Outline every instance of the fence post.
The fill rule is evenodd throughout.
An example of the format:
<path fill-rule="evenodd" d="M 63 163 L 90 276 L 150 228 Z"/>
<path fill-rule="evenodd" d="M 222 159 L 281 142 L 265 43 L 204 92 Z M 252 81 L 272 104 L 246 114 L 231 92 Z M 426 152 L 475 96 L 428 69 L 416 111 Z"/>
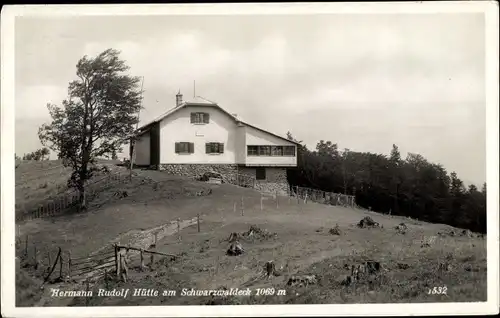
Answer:
<path fill-rule="evenodd" d="M 299 190 L 299 186 L 296 186 L 296 192 L 297 200 L 297 204 L 300 204 Z"/>
<path fill-rule="evenodd" d="M 145 268 L 144 263 L 144 259 L 143 250 L 141 247 L 140 252 L 140 260 L 141 264 L 140 262 L 141 269 L 144 269 Z"/>
<path fill-rule="evenodd" d="M 120 281 L 121 279 L 121 249 L 119 248 L 117 248 L 117 277 Z"/>
<path fill-rule="evenodd" d="M 118 278 L 119 274 L 119 270 L 118 253 L 117 245 L 116 243 L 114 244 L 115 264 L 116 275 Z"/>
<path fill-rule="evenodd" d="M 38 263 L 37 252 L 36 244 L 34 244 L 34 257 L 35 265 L 36 267 Z"/>
<path fill-rule="evenodd" d="M 180 218 L 178 218 L 177 221 L 177 228 L 178 236 L 178 240 L 181 241 L 180 226 Z"/>
<path fill-rule="evenodd" d="M 263 195 L 261 192 L 260 201 L 260 210 L 263 211 Z"/>
<path fill-rule="evenodd" d="M 276 201 L 276 207 L 278 210 L 279 206 L 278 192 L 276 189 L 275 193 Z"/>
<path fill-rule="evenodd" d="M 59 277 L 62 281 L 62 274 L 63 262 L 63 258 L 62 253 L 61 251 L 60 258 L 59 273 Z"/>
<path fill-rule="evenodd" d="M 72 252 L 68 251 L 68 278 L 70 281 L 71 277 L 71 268 L 72 264 L 71 257 L 71 253 Z"/>
<path fill-rule="evenodd" d="M 241 200 L 241 214 L 243 217 L 244 213 L 244 198 L 242 195 Z"/>
<path fill-rule="evenodd" d="M 26 235 L 25 246 L 25 255 L 27 258 L 28 254 L 28 234 Z"/>
<path fill-rule="evenodd" d="M 306 192 L 304 199 L 304 204 L 306 204 L 307 203 L 308 193 Z"/>
<path fill-rule="evenodd" d="M 199 234 L 200 232 L 200 215 L 198 212 L 197 217 L 197 228 Z"/>
<path fill-rule="evenodd" d="M 106 289 L 110 288 L 109 287 L 108 284 L 108 280 L 107 269 L 105 269 L 104 276 Z"/>

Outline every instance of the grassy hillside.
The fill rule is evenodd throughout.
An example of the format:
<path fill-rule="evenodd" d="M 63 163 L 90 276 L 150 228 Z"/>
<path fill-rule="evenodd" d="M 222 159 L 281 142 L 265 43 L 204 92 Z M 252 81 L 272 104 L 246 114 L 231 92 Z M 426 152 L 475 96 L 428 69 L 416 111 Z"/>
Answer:
<path fill-rule="evenodd" d="M 67 183 L 71 173 L 71 169 L 63 166 L 61 160 L 52 160 L 48 161 L 18 161 L 19 165 L 15 172 L 15 184 L 16 214 L 28 213 L 42 204 L 46 203 L 49 199 L 53 199 L 65 194 L 74 192 L 74 189 L 68 188 Z M 112 164 L 113 162 L 100 160 L 98 164 L 106 164 L 111 166 L 114 173 L 126 173 L 126 169 Z M 93 177 L 88 183 L 92 183 L 103 179 L 106 175 L 100 172 L 95 172 Z"/>
<path fill-rule="evenodd" d="M 477 235 L 462 235 L 462 231 L 445 225 L 426 223 L 400 217 L 392 217 L 367 211 L 329 206 L 313 203 L 297 203 L 296 199 L 278 198 L 278 205 L 272 197 L 264 198 L 261 211 L 261 196 L 258 192 L 229 185 L 213 185 L 151 171 L 139 171 L 133 182 L 100 194 L 101 202 L 89 213 L 77 215 L 35 220 L 18 224 L 22 236 L 27 235 L 39 244 L 39 248 L 70 250 L 75 257 L 84 256 L 108 247 L 114 242 L 145 248 L 151 243 L 153 232 L 162 231 L 156 246 L 158 251 L 179 255 L 178 259 L 155 258 L 154 264 L 146 270 L 131 269 L 128 282 L 98 282 L 90 287 L 97 292 L 98 288 L 151 288 L 176 290 L 176 297 L 92 297 L 88 305 L 247 304 L 406 302 L 427 302 L 486 301 L 486 239 Z M 254 295 L 224 298 L 207 296 L 193 297 L 179 296 L 182 288 L 206 289 L 221 288 L 250 288 Z M 378 262 L 382 267 L 373 274 L 362 276 L 356 283 L 346 285 L 342 282 L 351 274 L 351 266 L 362 264 L 369 260 Z M 41 300 L 32 302 L 48 306 L 85 305 L 85 298 L 64 299 L 51 298 L 47 286 Z M 227 256 L 228 238 L 232 232 L 240 233 L 245 252 L 238 256 Z M 188 220 L 201 214 L 200 233 L 195 225 L 182 228 L 179 239 L 175 229 L 169 230 L 170 222 L 177 219 Z M 290 286 L 286 284 L 293 275 L 316 275 L 316 281 L 306 286 Z M 285 295 L 255 296 L 256 288 L 271 288 L 284 291 Z M 263 277 L 263 267 L 267 261 L 274 261 L 278 276 Z M 356 224 L 368 215 L 382 227 L 360 228 Z M 446 295 L 427 294 L 435 287 L 446 288 Z M 129 196 L 122 198 L 112 195 L 126 190 Z M 68 284 L 60 288 L 70 290 L 82 285 Z M 250 237 L 245 235 L 252 225 L 257 229 Z M 395 229 L 401 223 L 406 223 L 406 232 Z M 138 265 L 138 258 L 132 258 L 132 268 Z M 332 234 L 329 230 L 336 227 L 339 231 Z M 240 204 L 243 197 L 243 214 Z"/>

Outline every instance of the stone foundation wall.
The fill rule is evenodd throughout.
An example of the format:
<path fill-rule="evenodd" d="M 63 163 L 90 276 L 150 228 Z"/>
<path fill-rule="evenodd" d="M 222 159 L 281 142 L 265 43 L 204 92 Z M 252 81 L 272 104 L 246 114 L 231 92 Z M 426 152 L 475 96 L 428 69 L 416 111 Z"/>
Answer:
<path fill-rule="evenodd" d="M 219 173 L 222 175 L 234 175 L 237 173 L 238 169 L 237 165 L 227 164 L 161 164 L 159 170 L 164 171 L 171 174 L 178 175 L 194 177 L 201 177 L 204 173 L 208 172 L 212 172 Z"/>
<path fill-rule="evenodd" d="M 266 180 L 256 180 L 255 184 L 255 188 L 260 191 L 267 192 L 275 193 L 276 191 L 281 195 L 287 195 L 289 190 L 289 186 L 287 178 L 286 168 L 266 167 Z M 239 173 L 250 176 L 254 178 L 256 177 L 256 167 L 239 167 Z"/>
<path fill-rule="evenodd" d="M 205 172 L 212 172 L 219 173 L 225 177 L 225 182 L 245 187 L 253 187 L 259 191 L 275 193 L 276 191 L 281 195 L 287 195 L 289 190 L 286 173 L 286 168 L 266 167 L 266 180 L 255 180 L 256 174 L 256 167 L 245 167 L 234 164 L 161 164 L 159 170 L 172 174 L 200 178 Z"/>

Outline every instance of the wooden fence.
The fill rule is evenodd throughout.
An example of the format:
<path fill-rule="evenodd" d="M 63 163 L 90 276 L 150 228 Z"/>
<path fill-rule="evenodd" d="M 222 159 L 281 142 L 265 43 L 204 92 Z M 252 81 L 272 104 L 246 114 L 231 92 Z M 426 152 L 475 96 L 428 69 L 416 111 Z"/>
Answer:
<path fill-rule="evenodd" d="M 53 249 L 44 249 L 37 246 L 36 242 L 30 242 L 30 236 L 26 235 L 23 239 L 17 236 L 16 243 L 17 259 L 22 260 L 22 267 L 30 267 L 34 275 L 43 278 L 44 282 L 56 280 L 57 281 L 74 281 L 72 282 L 93 281 L 105 277 L 105 278 L 114 276 L 126 281 L 128 274 L 128 269 L 134 260 L 140 261 L 139 266 L 141 270 L 151 267 L 155 260 L 155 255 L 176 259 L 176 255 L 170 254 L 149 249 L 142 249 L 137 247 L 114 244 L 103 251 L 83 257 L 73 257 L 70 251 L 64 251 L 59 247 L 55 254 Z M 198 230 L 199 228 L 199 217 L 198 219 Z"/>
<path fill-rule="evenodd" d="M 265 183 L 261 182 L 252 176 L 237 173 L 233 174 L 227 174 L 222 177 L 222 180 L 226 183 L 232 184 L 241 187 L 249 187 L 258 190 L 259 192 L 274 196 L 280 195 L 280 193 L 286 193 L 286 196 L 296 197 L 297 199 L 301 199 L 305 203 L 309 201 L 330 205 L 349 207 L 356 207 L 355 196 L 322 191 L 310 188 L 295 186 L 291 186 L 285 191 L 272 191 L 266 190 Z"/>
<path fill-rule="evenodd" d="M 30 242 L 30 236 L 26 235 L 24 238 L 16 237 L 16 260 L 22 261 L 22 266 L 30 268 L 34 275 L 37 276 L 42 277 L 45 282 L 55 275 L 59 275 L 55 278 L 61 281 L 64 279 L 66 271 L 65 264 L 68 265 L 69 258 L 62 252 L 61 248 L 56 249 L 52 248 L 40 248 L 32 239 Z"/>
<path fill-rule="evenodd" d="M 71 192 L 62 194 L 49 199 L 44 203 L 37 206 L 25 206 L 20 204 L 16 204 L 16 221 L 21 221 L 66 214 L 72 210 L 77 211 L 80 200 L 80 195 L 76 190 Z M 90 182 L 86 185 L 86 200 L 90 202 L 102 191 L 118 184 L 124 183 L 129 181 L 129 174 L 123 173 L 117 174 L 109 174 L 104 177 L 94 181 Z"/>
<path fill-rule="evenodd" d="M 114 246 L 115 262 L 115 269 L 116 277 L 123 281 L 127 281 L 129 268 L 133 267 L 142 271 L 148 267 L 152 267 L 155 261 L 155 255 L 158 255 L 175 259 L 176 255 L 161 252 L 157 251 L 134 247 L 127 245 L 127 246 L 115 244 Z M 141 262 L 137 266 L 133 266 L 134 259 Z M 147 259 L 149 259 L 149 264 L 146 264 Z"/>
<path fill-rule="evenodd" d="M 93 280 L 115 271 L 116 263 L 116 256 L 114 250 L 108 249 L 109 250 L 102 251 L 96 254 L 90 256 L 77 258 L 72 258 L 69 255 L 68 262 L 68 275 L 67 275 L 69 279 L 79 281 L 89 279 Z M 70 253 L 67 254 L 71 255 Z"/>
<path fill-rule="evenodd" d="M 355 196 L 323 191 L 304 187 L 295 186 L 290 188 L 290 196 L 295 197 L 298 199 L 303 199 L 305 204 L 309 201 L 330 205 L 340 206 L 347 207 L 356 207 Z"/>

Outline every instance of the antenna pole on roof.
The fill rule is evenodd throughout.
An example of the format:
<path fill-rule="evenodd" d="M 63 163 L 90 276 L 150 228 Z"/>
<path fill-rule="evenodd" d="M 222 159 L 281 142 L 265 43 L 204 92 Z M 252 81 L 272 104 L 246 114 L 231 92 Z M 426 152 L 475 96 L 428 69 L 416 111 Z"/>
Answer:
<path fill-rule="evenodd" d="M 195 86 L 195 81 L 194 79 L 193 90 L 193 98 L 197 97 L 196 96 L 195 89 L 196 84 Z"/>
<path fill-rule="evenodd" d="M 137 117 L 137 121 L 135 131 L 132 138 L 133 138 L 130 143 L 131 150 L 130 165 L 130 171 L 129 178 L 131 181 L 132 177 L 132 172 L 135 156 L 135 135 L 137 131 L 139 124 L 140 114 L 140 110 L 142 107 L 143 93 L 144 75 L 142 78 L 141 88 L 140 107 L 138 111 Z"/>

